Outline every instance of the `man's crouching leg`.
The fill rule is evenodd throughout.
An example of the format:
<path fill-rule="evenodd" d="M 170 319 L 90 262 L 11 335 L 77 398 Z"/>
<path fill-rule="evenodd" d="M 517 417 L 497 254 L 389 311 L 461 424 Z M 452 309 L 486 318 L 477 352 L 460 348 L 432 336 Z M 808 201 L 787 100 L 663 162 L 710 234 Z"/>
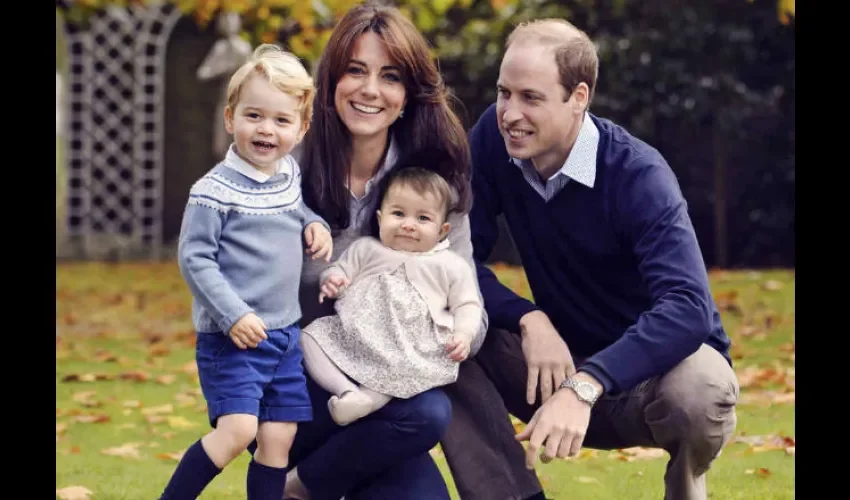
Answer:
<path fill-rule="evenodd" d="M 704 344 L 698 350 L 658 380 L 654 397 L 647 404 L 644 411 L 645 421 L 649 427 L 657 444 L 669 452 L 671 456 L 665 475 L 666 500 L 694 500 L 707 498 L 705 475 L 723 447 L 731 438 L 737 423 L 735 408 L 739 393 L 739 385 L 734 372 L 725 359 L 713 348 Z"/>

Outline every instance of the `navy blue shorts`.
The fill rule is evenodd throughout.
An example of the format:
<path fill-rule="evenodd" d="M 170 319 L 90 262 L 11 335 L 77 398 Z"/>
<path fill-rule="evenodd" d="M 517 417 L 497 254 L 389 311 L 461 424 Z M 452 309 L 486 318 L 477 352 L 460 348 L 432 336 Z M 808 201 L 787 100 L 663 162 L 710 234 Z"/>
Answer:
<path fill-rule="evenodd" d="M 229 414 L 251 414 L 257 416 L 259 421 L 299 422 L 312 420 L 312 409 L 303 368 L 303 356 L 300 344 L 301 328 L 297 324 L 281 329 L 266 331 L 268 338 L 260 343 L 257 348 L 239 349 L 227 335 L 220 333 L 197 333 L 196 358 L 202 392 L 207 402 L 210 424 L 215 427 L 218 417 Z"/>

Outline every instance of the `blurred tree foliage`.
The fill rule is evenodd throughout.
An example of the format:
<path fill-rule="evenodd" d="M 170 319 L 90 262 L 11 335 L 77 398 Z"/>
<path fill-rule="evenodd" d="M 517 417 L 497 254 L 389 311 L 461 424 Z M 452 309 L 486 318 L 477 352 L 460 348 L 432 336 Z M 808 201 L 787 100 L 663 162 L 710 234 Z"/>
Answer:
<path fill-rule="evenodd" d="M 660 0 L 574 0 L 567 2 L 544 0 L 399 0 L 384 2 L 398 5 L 432 43 L 446 82 L 458 99 L 459 110 L 467 126 L 496 98 L 495 87 L 505 37 L 517 23 L 534 17 L 564 17 L 586 31 L 598 45 L 601 64 L 597 93 L 590 111 L 619 123 L 661 151 L 679 177 L 708 264 L 722 266 L 794 266 L 795 81 L 794 77 L 795 7 L 794 0 L 726 0 L 675 2 Z M 315 64 L 337 19 L 360 0 L 77 0 L 58 2 L 68 22 L 82 23 L 98 9 L 172 3 L 205 27 L 223 10 L 241 13 L 245 38 L 254 44 L 278 40 L 307 61 Z"/>

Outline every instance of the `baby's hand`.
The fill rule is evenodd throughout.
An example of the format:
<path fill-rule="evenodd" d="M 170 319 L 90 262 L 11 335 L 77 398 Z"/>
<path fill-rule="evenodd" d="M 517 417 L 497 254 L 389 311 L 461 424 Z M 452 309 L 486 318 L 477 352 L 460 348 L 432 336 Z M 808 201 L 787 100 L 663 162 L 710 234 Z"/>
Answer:
<path fill-rule="evenodd" d="M 306 227 L 304 232 L 305 242 L 307 246 L 305 252 L 312 255 L 312 259 L 323 258 L 328 263 L 332 255 L 333 247 L 333 241 L 330 233 L 324 225 L 318 222 L 313 222 Z"/>
<path fill-rule="evenodd" d="M 325 298 L 337 298 L 342 289 L 350 284 L 350 280 L 346 277 L 341 275 L 331 275 L 322 284 L 319 296 L 319 303 L 323 303 Z"/>
<path fill-rule="evenodd" d="M 469 356 L 472 337 L 471 335 L 459 332 L 455 332 L 450 338 L 446 346 L 446 350 L 448 353 L 448 357 L 453 360 L 459 362 L 463 361 Z"/>
<path fill-rule="evenodd" d="M 231 339 L 237 347 L 244 350 L 248 347 L 256 348 L 260 342 L 267 338 L 267 334 L 265 333 L 266 327 L 262 319 L 253 313 L 248 313 L 241 318 L 234 324 L 229 333 Z"/>

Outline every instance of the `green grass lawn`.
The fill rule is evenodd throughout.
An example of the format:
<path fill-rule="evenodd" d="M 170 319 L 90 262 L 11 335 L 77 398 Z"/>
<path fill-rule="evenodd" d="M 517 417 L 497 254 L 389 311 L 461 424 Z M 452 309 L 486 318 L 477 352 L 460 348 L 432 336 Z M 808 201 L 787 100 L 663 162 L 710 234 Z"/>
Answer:
<path fill-rule="evenodd" d="M 56 307 L 56 478 L 57 498 L 74 498 L 73 492 L 92 492 L 75 498 L 107 499 L 153 499 L 161 492 L 184 449 L 209 430 L 194 365 L 194 338 L 190 316 L 190 298 L 174 262 L 155 264 L 57 264 Z M 736 438 L 726 447 L 709 474 L 709 497 L 716 499 L 794 499 L 794 397 L 795 382 L 794 359 L 794 271 L 718 272 L 711 274 L 713 290 L 734 345 L 732 352 L 742 387 Z M 584 450 L 579 458 L 538 465 L 538 473 L 550 499 L 662 499 L 662 478 L 667 458 L 645 453 Z M 248 459 L 247 452 L 228 467 L 204 492 L 202 499 L 244 499 L 244 480 Z M 528 287 L 520 270 L 497 266 L 500 277 L 519 293 L 528 296 Z M 432 451 L 449 482 L 454 498 L 453 484 L 439 448 Z"/>

